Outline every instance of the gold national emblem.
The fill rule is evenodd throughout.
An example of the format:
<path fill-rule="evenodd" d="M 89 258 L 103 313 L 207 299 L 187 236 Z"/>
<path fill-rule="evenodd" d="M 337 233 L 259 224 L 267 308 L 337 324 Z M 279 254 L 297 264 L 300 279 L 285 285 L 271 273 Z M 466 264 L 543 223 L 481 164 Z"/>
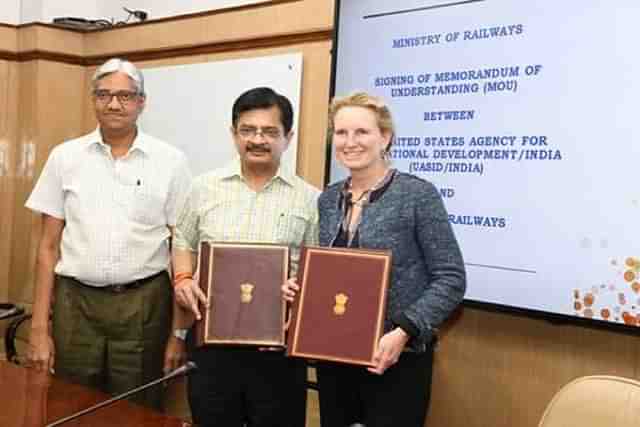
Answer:
<path fill-rule="evenodd" d="M 252 293 L 255 287 L 255 286 L 250 283 L 244 283 L 240 285 L 240 298 L 242 303 L 247 303 L 245 304 L 251 303 L 253 297 Z"/>
<path fill-rule="evenodd" d="M 346 311 L 346 305 L 349 298 L 348 296 L 342 293 L 338 293 L 340 294 L 335 295 L 335 304 L 333 308 L 334 314 L 339 316 L 344 314 Z"/>

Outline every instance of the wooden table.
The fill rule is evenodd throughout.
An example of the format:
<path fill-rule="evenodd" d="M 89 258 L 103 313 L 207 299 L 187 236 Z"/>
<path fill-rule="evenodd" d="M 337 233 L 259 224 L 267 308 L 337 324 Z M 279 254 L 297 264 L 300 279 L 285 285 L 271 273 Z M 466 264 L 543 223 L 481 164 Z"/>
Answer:
<path fill-rule="evenodd" d="M 79 385 L 68 383 L 53 376 L 5 362 L 0 360 L 0 426 L 13 427 L 40 427 L 110 398 L 103 393 Z M 174 417 L 161 414 L 127 401 L 120 401 L 63 425 L 71 427 L 125 427 L 129 426 L 146 427 L 190 427 L 191 424 Z"/>

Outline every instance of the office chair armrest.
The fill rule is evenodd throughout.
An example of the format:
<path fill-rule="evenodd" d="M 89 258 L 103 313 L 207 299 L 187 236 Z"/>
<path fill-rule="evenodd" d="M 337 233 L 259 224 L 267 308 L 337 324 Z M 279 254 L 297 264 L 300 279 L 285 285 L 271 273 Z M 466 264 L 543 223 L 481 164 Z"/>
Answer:
<path fill-rule="evenodd" d="M 13 320 L 9 325 L 5 333 L 4 342 L 5 346 L 5 350 L 7 361 L 17 364 L 19 364 L 19 359 L 17 356 L 17 352 L 15 342 L 20 325 L 32 317 L 31 314 L 23 314 L 23 315 Z"/>
<path fill-rule="evenodd" d="M 0 303 L 0 320 L 4 320 L 13 317 L 18 316 L 24 313 L 24 309 L 15 305 L 11 303 Z"/>

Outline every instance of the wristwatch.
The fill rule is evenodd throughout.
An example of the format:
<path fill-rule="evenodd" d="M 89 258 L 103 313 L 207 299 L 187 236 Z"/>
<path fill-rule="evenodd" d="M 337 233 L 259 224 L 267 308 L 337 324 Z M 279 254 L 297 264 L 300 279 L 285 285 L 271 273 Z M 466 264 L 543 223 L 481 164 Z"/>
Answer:
<path fill-rule="evenodd" d="M 183 341 L 186 341 L 187 333 L 188 333 L 188 329 L 175 329 L 173 332 L 173 336 Z"/>

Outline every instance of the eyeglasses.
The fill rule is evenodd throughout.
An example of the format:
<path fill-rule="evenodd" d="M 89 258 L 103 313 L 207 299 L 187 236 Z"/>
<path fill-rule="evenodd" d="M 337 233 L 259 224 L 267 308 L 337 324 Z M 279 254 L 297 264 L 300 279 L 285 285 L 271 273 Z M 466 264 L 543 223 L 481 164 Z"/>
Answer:
<path fill-rule="evenodd" d="M 115 96 L 121 105 L 127 105 L 131 103 L 137 99 L 140 93 L 133 91 L 123 91 L 111 92 L 108 90 L 95 90 L 93 94 L 97 102 L 104 104 L 110 104 Z"/>
<path fill-rule="evenodd" d="M 274 127 L 260 128 L 246 126 L 242 126 L 236 130 L 237 134 L 238 134 L 244 139 L 254 138 L 258 135 L 260 135 L 264 138 L 270 140 L 275 140 L 281 137 L 281 133 L 279 129 Z"/>

